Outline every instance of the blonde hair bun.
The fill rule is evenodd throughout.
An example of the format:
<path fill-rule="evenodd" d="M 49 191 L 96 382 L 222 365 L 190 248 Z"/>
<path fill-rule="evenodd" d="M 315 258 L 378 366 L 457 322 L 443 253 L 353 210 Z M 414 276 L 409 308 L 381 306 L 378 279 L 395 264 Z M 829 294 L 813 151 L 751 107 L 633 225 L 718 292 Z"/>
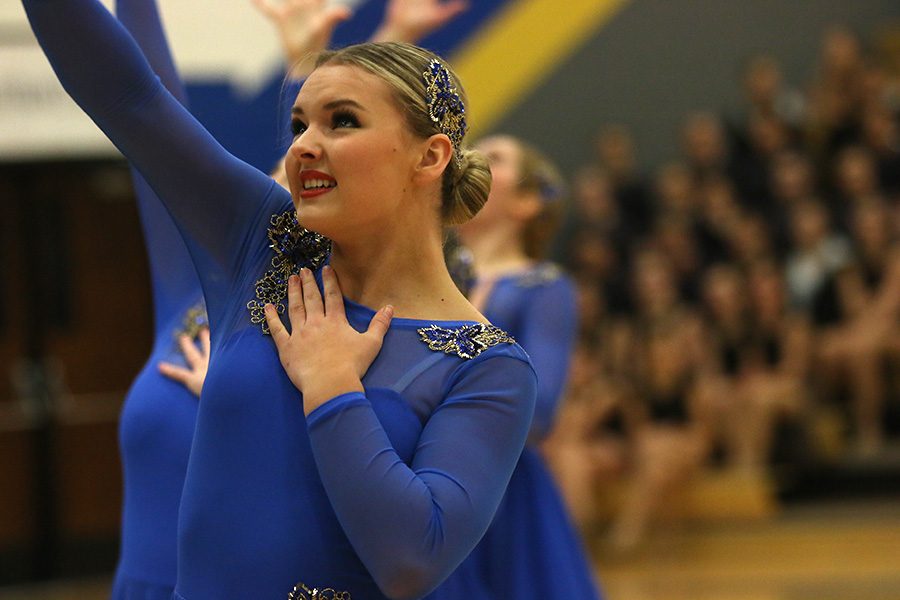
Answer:
<path fill-rule="evenodd" d="M 459 160 L 451 160 L 445 173 L 442 209 L 443 222 L 447 225 L 458 225 L 466 222 L 476 215 L 486 202 L 490 191 L 492 179 L 489 161 L 481 152 L 471 148 L 462 147 L 459 151 Z"/>

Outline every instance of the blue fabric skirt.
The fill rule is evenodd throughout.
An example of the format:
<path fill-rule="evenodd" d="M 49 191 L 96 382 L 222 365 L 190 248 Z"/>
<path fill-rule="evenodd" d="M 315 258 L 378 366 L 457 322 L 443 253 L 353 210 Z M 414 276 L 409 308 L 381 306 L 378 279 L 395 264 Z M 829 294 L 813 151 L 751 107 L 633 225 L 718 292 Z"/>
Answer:
<path fill-rule="evenodd" d="M 475 551 L 475 558 L 481 565 L 490 590 L 496 599 L 543 600 L 550 598 L 564 598 L 568 600 L 599 600 L 601 595 L 579 534 L 571 520 L 555 482 L 539 453 L 531 448 L 526 448 L 515 470 L 502 503 L 488 532 Z"/>

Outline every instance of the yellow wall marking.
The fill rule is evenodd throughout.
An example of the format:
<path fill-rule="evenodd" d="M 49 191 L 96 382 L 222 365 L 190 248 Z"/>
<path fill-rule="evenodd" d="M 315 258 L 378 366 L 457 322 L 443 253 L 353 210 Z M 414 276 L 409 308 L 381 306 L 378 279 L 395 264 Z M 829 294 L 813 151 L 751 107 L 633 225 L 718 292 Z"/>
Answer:
<path fill-rule="evenodd" d="M 553 68 L 563 61 L 609 20 L 629 0 L 509 0 L 511 1 L 452 58 L 451 63 L 465 85 L 469 101 L 470 127 L 470 134 L 474 137 L 486 131 L 552 72 Z M 558 90 L 559 93 L 578 93 L 578 90 Z"/>

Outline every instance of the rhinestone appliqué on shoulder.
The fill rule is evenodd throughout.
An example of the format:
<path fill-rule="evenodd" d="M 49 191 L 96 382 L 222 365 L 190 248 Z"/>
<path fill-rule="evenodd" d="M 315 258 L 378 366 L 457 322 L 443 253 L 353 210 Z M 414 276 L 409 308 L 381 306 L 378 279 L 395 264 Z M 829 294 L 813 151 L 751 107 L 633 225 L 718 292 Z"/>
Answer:
<path fill-rule="evenodd" d="M 296 211 L 290 210 L 271 217 L 268 236 L 274 255 L 271 262 L 271 267 L 256 283 L 255 290 L 256 298 L 247 303 L 251 323 L 260 325 L 263 334 L 270 334 L 264 311 L 265 304 L 270 303 L 275 306 L 279 314 L 283 314 L 286 308 L 284 302 L 287 295 L 287 281 L 291 274 L 299 274 L 300 269 L 305 267 L 315 271 L 324 265 L 331 251 L 331 242 L 328 238 L 302 227 L 298 222 Z"/>
<path fill-rule="evenodd" d="M 435 325 L 421 328 L 417 330 L 423 342 L 427 344 L 430 349 L 458 356 L 465 359 L 473 359 L 489 348 L 501 343 L 515 343 L 515 339 L 498 327 L 481 323 L 451 328 L 446 328 Z"/>
<path fill-rule="evenodd" d="M 338 592 L 331 588 L 327 588 L 320 590 L 316 588 L 311 589 L 303 583 L 297 583 L 288 596 L 288 600 L 351 600 L 351 595 L 347 592 Z"/>

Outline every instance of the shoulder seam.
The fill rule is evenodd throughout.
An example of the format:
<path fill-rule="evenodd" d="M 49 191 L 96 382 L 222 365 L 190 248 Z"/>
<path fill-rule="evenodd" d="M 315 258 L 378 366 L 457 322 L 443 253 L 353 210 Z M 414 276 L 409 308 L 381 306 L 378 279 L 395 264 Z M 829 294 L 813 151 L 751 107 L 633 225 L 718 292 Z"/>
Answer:
<path fill-rule="evenodd" d="M 517 343 L 509 345 L 517 350 L 516 354 L 512 355 L 507 355 L 495 356 L 492 351 L 496 346 L 487 349 L 479 355 L 472 359 L 461 359 L 462 363 L 452 370 L 447 377 L 444 383 L 442 391 L 442 395 L 445 400 L 450 390 L 460 377 L 463 371 L 472 368 L 476 365 L 491 358 L 509 358 L 526 364 L 536 379 L 537 374 L 526 351 Z M 438 405 L 442 404 L 443 400 Z"/>

